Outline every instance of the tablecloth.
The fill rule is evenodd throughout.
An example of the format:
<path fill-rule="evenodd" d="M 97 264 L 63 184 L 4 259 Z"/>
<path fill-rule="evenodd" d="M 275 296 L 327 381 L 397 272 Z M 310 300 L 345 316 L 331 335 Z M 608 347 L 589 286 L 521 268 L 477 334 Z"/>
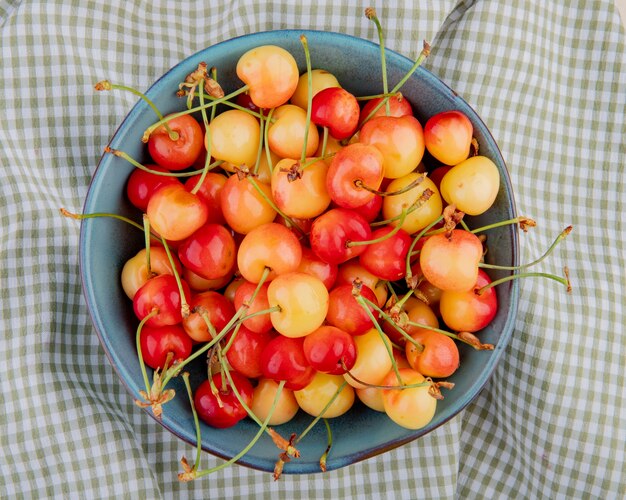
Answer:
<path fill-rule="evenodd" d="M 626 399 L 624 377 L 626 359 L 624 195 L 626 155 L 626 50 L 623 24 L 612 0 L 566 2 L 469 0 L 363 3 L 349 0 L 283 1 L 59 0 L 0 0 L 0 275 L 1 313 L 0 498 L 585 498 L 612 499 L 625 497 Z M 59 207 L 80 211 L 93 172 L 109 138 L 137 97 L 127 93 L 95 93 L 92 85 L 103 78 L 144 90 L 171 66 L 200 49 L 236 35 L 277 28 L 310 28 L 342 32 L 377 41 L 375 26 L 362 15 L 366 5 L 375 7 L 385 30 L 387 48 L 415 58 L 425 38 L 433 47 L 425 66 L 445 81 L 478 111 L 498 141 L 510 171 L 519 213 L 535 218 L 540 225 L 521 237 L 521 262 L 533 261 L 563 227 L 571 224 L 575 230 L 542 266 L 548 272 L 568 266 L 574 290 L 569 294 L 557 283 L 532 278 L 522 282 L 518 317 L 512 339 L 492 379 L 474 402 L 455 418 L 417 441 L 360 463 L 324 474 L 284 477 L 275 482 L 269 474 L 234 465 L 198 481 L 183 484 L 176 479 L 181 456 L 194 456 L 192 448 L 164 430 L 136 406 L 108 363 L 88 316 L 79 278 L 78 253 L 79 224 L 59 216 Z M 220 459 L 204 454 L 203 467 L 219 464 Z"/>

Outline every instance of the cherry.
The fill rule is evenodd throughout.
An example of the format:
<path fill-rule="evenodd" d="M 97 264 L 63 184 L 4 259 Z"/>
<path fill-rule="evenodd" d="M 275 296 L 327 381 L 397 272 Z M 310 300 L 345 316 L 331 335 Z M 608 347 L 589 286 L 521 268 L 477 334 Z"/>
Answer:
<path fill-rule="evenodd" d="M 321 259 L 308 247 L 302 246 L 302 258 L 297 271 L 306 273 L 315 276 L 321 280 L 329 291 L 333 288 L 338 274 L 338 266 L 326 262 Z"/>
<path fill-rule="evenodd" d="M 381 383 L 385 377 L 392 369 L 392 349 L 391 344 L 387 336 L 380 333 L 376 328 L 372 328 L 362 335 L 354 337 L 357 350 L 357 356 L 355 364 L 351 370 L 344 375 L 345 380 L 352 386 L 356 388 L 362 388 L 368 385 L 377 385 Z"/>
<path fill-rule="evenodd" d="M 379 107 L 372 117 L 383 116 L 401 117 L 402 116 L 413 116 L 412 104 L 399 92 L 388 99 L 389 107 L 389 114 L 387 114 L 385 106 Z M 371 99 L 364 105 L 360 113 L 359 126 L 367 118 L 373 109 L 381 103 L 382 97 Z"/>
<path fill-rule="evenodd" d="M 166 325 L 168 326 L 156 327 L 145 326 L 140 333 L 140 343 L 142 358 L 146 365 L 154 369 L 164 369 L 169 354 L 173 353 L 172 363 L 184 360 L 191 354 L 193 344 L 192 340 L 186 333 L 180 325 Z"/>
<path fill-rule="evenodd" d="M 365 246 L 350 246 L 351 242 L 370 240 L 371 230 L 367 220 L 355 211 L 343 208 L 335 208 L 327 211 L 315 219 L 311 227 L 310 240 L 311 249 L 324 261 L 333 264 L 340 264 L 359 255 L 365 250 Z"/>
<path fill-rule="evenodd" d="M 195 194 L 203 200 L 208 209 L 207 223 L 225 224 L 226 222 L 222 212 L 221 203 L 221 191 L 228 178 L 224 174 L 213 172 L 207 172 L 199 186 L 198 183 L 202 177 L 200 174 L 191 177 L 184 183 L 185 189 L 193 193 L 195 189 Z"/>
<path fill-rule="evenodd" d="M 376 297 L 376 302 L 379 307 L 383 307 L 387 301 L 388 293 L 387 282 L 379 278 L 364 268 L 361 264 L 358 258 L 354 258 L 338 266 L 338 273 L 336 282 L 336 286 L 348 284 L 352 287 L 354 280 L 358 278 L 361 282 L 372 290 Z"/>
<path fill-rule="evenodd" d="M 205 202 L 198 196 L 188 192 L 181 183 L 166 185 L 157 190 L 151 197 L 148 203 L 147 210 L 148 218 L 152 227 L 161 237 L 171 241 L 181 241 L 192 234 L 205 223 L 208 217 L 208 208 Z"/>
<path fill-rule="evenodd" d="M 371 201 L 376 195 L 370 190 L 378 190 L 383 179 L 383 165 L 384 157 L 376 147 L 360 143 L 353 143 L 341 149 L 331 160 L 327 176 L 327 190 L 334 203 L 340 207 L 349 208 L 354 208 L 362 206 Z"/>
<path fill-rule="evenodd" d="M 406 257 L 412 242 L 411 236 L 405 231 L 401 229 L 396 230 L 393 226 L 385 226 L 377 229 L 372 232 L 371 238 L 373 242 L 368 245 L 365 250 L 359 257 L 361 265 L 366 269 L 383 280 L 394 281 L 398 280 L 405 276 L 406 270 Z"/>
<path fill-rule="evenodd" d="M 449 232 L 436 234 L 429 237 L 425 242 L 420 253 L 420 264 L 423 275 L 432 285 L 443 290 L 461 291 L 468 291 L 475 286 L 478 275 L 478 265 L 483 255 L 483 247 L 479 238 L 473 233 L 460 229 L 454 229 Z"/>
<path fill-rule="evenodd" d="M 233 301 L 235 309 L 238 310 L 245 304 L 248 308 L 245 315 L 254 315 L 244 320 L 242 324 L 248 329 L 256 333 L 267 333 L 273 329 L 269 313 L 263 314 L 255 314 L 270 308 L 267 294 L 267 290 L 269 286 L 268 282 L 263 283 L 259 288 L 257 284 L 244 280 L 240 284 L 235 291 Z M 250 300 L 256 291 L 256 295 L 253 301 Z"/>
<path fill-rule="evenodd" d="M 174 273 L 170 259 L 163 247 L 155 245 L 150 245 L 150 269 L 148 269 L 147 256 L 146 248 L 142 249 L 124 264 L 121 274 L 121 284 L 127 296 L 132 300 L 138 289 L 149 279 L 154 275 L 167 274 L 173 275 Z M 178 259 L 175 255 L 171 255 L 176 271 L 179 275 L 182 271 L 182 267 Z"/>
<path fill-rule="evenodd" d="M 169 170 L 179 171 L 191 166 L 200 154 L 203 146 L 203 131 L 196 119 L 190 115 L 185 114 L 170 118 L 167 122 L 168 126 L 175 134 L 176 140 L 172 139 L 170 133 L 165 126 L 161 125 L 152 132 L 148 140 L 148 150 L 154 162 Z"/>
<path fill-rule="evenodd" d="M 258 378 L 262 376 L 261 354 L 269 342 L 276 336 L 275 332 L 255 332 L 241 325 L 236 332 L 227 336 L 230 345 L 226 353 L 227 360 L 232 368 L 248 378 Z"/>
<path fill-rule="evenodd" d="M 352 368 L 356 360 L 356 345 L 352 336 L 348 333 L 336 327 L 326 325 L 319 328 L 304 338 L 303 349 L 308 363 L 316 370 L 322 372 L 337 375 L 341 375 Z"/>
<path fill-rule="evenodd" d="M 464 332 L 476 332 L 486 327 L 496 315 L 498 306 L 496 290 L 492 287 L 479 292 L 480 289 L 492 281 L 483 269 L 479 269 L 477 279 L 473 288 L 467 291 L 442 291 L 439 305 L 442 319 L 447 326 L 453 330 Z"/>
<path fill-rule="evenodd" d="M 181 311 L 183 304 L 180 294 L 178 284 L 174 276 L 163 274 L 149 279 L 135 294 L 133 301 L 133 309 L 138 319 L 142 320 L 151 314 L 151 317 L 145 321 L 145 326 L 158 327 L 176 324 L 181 322 L 183 317 Z M 181 281 L 183 292 L 185 296 L 185 303 L 191 295 L 187 284 L 183 281 Z"/>
<path fill-rule="evenodd" d="M 137 208 L 143 212 L 147 211 L 148 202 L 153 193 L 163 186 L 169 184 L 180 184 L 180 181 L 175 177 L 167 175 L 161 175 L 143 170 L 139 168 L 135 168 L 131 173 L 127 182 L 126 191 L 129 201 Z M 157 172 L 166 173 L 171 172 L 165 168 L 158 165 L 145 165 L 149 170 Z"/>
<path fill-rule="evenodd" d="M 320 372 L 316 372 L 308 385 L 302 389 L 294 391 L 294 395 L 300 408 L 307 413 L 315 417 L 322 416 L 325 418 L 335 418 L 344 414 L 352 407 L 355 399 L 354 389 L 350 385 L 346 385 L 344 379 L 341 375 L 336 375 Z"/>
<path fill-rule="evenodd" d="M 306 140 L 305 157 L 312 157 L 317 149 L 319 142 L 319 134 L 315 124 L 307 121 L 307 115 L 306 111 L 296 105 L 286 104 L 275 109 L 272 115 L 272 122 L 268 125 L 267 134 L 268 145 L 271 150 L 281 158 L 288 158 L 297 160 L 301 159 L 303 148 Z"/>
<path fill-rule="evenodd" d="M 320 91 L 326 88 L 333 87 L 339 87 L 341 86 L 335 76 L 331 73 L 324 69 L 312 69 L 310 73 L 311 79 L 311 93 L 312 99 Z M 306 110 L 308 106 L 308 80 L 309 74 L 306 72 L 299 77 L 297 86 L 290 100 L 291 104 L 297 105 L 303 109 Z"/>
<path fill-rule="evenodd" d="M 469 157 L 470 150 L 473 134 L 473 127 L 468 117 L 460 111 L 456 110 L 451 110 L 438 113 L 427 120 L 424 129 L 424 137 L 425 145 L 431 155 L 438 160 L 447 165 L 456 165 Z"/>
<path fill-rule="evenodd" d="M 317 125 L 328 128 L 330 135 L 336 139 L 342 140 L 351 137 L 357 129 L 360 112 L 360 108 L 355 96 L 344 89 L 340 87 L 329 87 L 316 93 L 312 100 L 311 111 L 311 121 Z"/>
<path fill-rule="evenodd" d="M 261 364 L 264 377 L 274 380 L 278 382 L 285 381 L 285 387 L 292 390 L 296 390 L 304 388 L 313 378 L 315 371 L 308 363 L 305 356 L 303 348 L 304 338 L 292 338 L 278 335 L 269 342 L 264 349 L 261 355 Z"/>
<path fill-rule="evenodd" d="M 184 266 L 205 279 L 218 279 L 231 274 L 236 262 L 236 248 L 235 241 L 230 231 L 220 224 L 208 223 L 197 229 L 194 233 L 184 240 L 178 248 L 178 257 Z"/>
<path fill-rule="evenodd" d="M 207 137 L 207 142 L 210 138 L 210 149 L 208 141 L 206 146 L 216 160 L 222 160 L 237 166 L 245 165 L 249 168 L 255 167 L 260 141 L 260 126 L 258 120 L 249 113 L 238 109 L 230 109 L 216 116 L 209 124 L 209 133 Z"/>
<path fill-rule="evenodd" d="M 232 175 L 228 179 L 222 190 L 220 201 L 223 214 L 229 226 L 237 233 L 244 234 L 261 225 L 273 221 L 276 216 L 276 211 L 267 200 L 271 198 L 271 189 L 269 185 L 259 182 L 252 183 L 248 177 L 241 178 L 237 175 Z"/>
<path fill-rule="evenodd" d="M 194 404 L 199 418 L 209 425 L 216 428 L 226 428 L 231 427 L 247 416 L 247 412 L 235 393 L 227 377 L 223 374 L 217 373 L 212 376 L 212 381 L 206 380 L 200 384 L 194 395 Z M 237 391 L 248 407 L 252 402 L 254 388 L 248 379 L 235 371 L 231 371 L 230 375 Z"/>
<path fill-rule="evenodd" d="M 229 322 L 235 314 L 235 309 L 232 303 L 221 294 L 214 291 L 207 291 L 193 295 L 189 301 L 190 313 L 187 317 L 183 319 L 182 325 L 187 334 L 196 342 L 207 342 L 212 340 L 215 334 L 219 333 Z M 210 323 L 211 327 L 207 326 L 207 321 Z"/>
<path fill-rule="evenodd" d="M 353 294 L 353 284 L 347 284 L 343 285 L 338 285 L 330 291 L 329 298 L 329 304 L 326 319 L 327 323 L 336 327 L 348 333 L 353 336 L 358 336 L 365 333 L 374 326 L 371 317 L 363 307 L 358 302 Z M 373 292 L 367 285 L 360 284 L 360 295 L 376 304 L 377 299 Z M 373 308 L 368 306 L 368 308 L 375 319 L 378 319 L 378 314 Z"/>
<path fill-rule="evenodd" d="M 451 376 L 459 367 L 460 359 L 458 348 L 455 342 L 451 338 L 444 334 L 436 331 L 422 330 L 410 336 L 419 343 L 422 348 L 419 348 L 411 342 L 406 342 L 405 347 L 406 358 L 413 369 L 425 376 L 437 378 L 442 378 Z"/>
<path fill-rule="evenodd" d="M 283 424 L 289 421 L 297 414 L 299 407 L 292 390 L 283 387 L 277 401 L 275 407 L 273 404 L 280 386 L 278 382 L 265 378 L 261 378 L 254 389 L 253 400 L 251 407 L 252 412 L 263 422 L 269 417 L 268 424 L 273 426 Z M 270 410 L 272 412 L 270 417 Z"/>
<path fill-rule="evenodd" d="M 432 419 L 436 410 L 437 400 L 429 394 L 429 384 L 416 387 L 405 387 L 399 384 L 396 373 L 392 371 L 382 380 L 382 385 L 391 386 L 397 386 L 397 388 L 381 390 L 385 412 L 394 422 L 403 427 L 410 429 L 418 429 L 427 425 Z M 413 369 L 407 368 L 398 370 L 404 385 L 414 385 L 426 382 L 424 376 Z"/>

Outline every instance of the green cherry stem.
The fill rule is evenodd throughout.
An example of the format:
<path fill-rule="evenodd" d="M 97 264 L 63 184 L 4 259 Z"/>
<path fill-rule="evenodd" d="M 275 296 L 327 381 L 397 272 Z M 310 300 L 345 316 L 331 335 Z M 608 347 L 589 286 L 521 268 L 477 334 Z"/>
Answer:
<path fill-rule="evenodd" d="M 418 197 L 412 205 L 408 207 L 406 215 L 407 215 L 420 208 L 427 202 L 434 193 L 428 188 L 426 188 L 420 197 Z M 401 213 L 391 218 L 380 221 L 375 221 L 370 224 L 371 227 L 382 226 L 398 221 L 398 220 L 403 217 Z"/>
<path fill-rule="evenodd" d="M 151 238 L 152 236 L 150 230 L 150 222 L 147 214 L 143 214 L 143 221 L 145 246 L 146 252 L 146 262 L 147 276 L 152 276 L 151 259 Z"/>
<path fill-rule="evenodd" d="M 396 191 L 391 192 L 381 191 L 375 189 L 363 184 L 362 180 L 358 179 L 354 181 L 354 185 L 367 191 L 380 196 L 394 196 L 402 194 L 407 192 L 414 188 L 423 182 L 427 175 L 424 172 L 413 181 L 402 188 Z"/>
<path fill-rule="evenodd" d="M 266 157 L 268 164 L 270 175 L 270 177 L 273 172 L 274 168 L 273 162 L 271 156 L 271 151 L 269 145 L 268 134 L 269 126 L 265 126 L 263 132 L 263 142 L 265 149 Z M 274 109 L 276 108 L 271 108 L 268 113 L 267 120 L 266 118 L 267 123 L 271 123 L 273 117 Z"/>
<path fill-rule="evenodd" d="M 550 279 L 558 282 L 566 287 L 568 294 L 573 289 L 569 277 L 569 270 L 565 266 L 564 271 L 565 277 L 558 276 L 550 273 L 538 272 L 519 273 L 496 280 L 476 290 L 475 294 L 480 295 L 488 289 L 509 281 L 520 278 L 537 277 Z"/>
<path fill-rule="evenodd" d="M 424 228 L 414 237 L 407 254 L 405 272 L 407 284 L 411 280 L 412 276 L 411 263 L 411 258 L 413 254 L 414 249 L 417 243 L 428 231 L 442 220 L 443 220 L 443 215 L 440 215 L 439 217 L 429 224 Z"/>
<path fill-rule="evenodd" d="M 308 142 L 309 129 L 311 121 L 312 93 L 312 75 L 310 53 L 306 36 L 302 34 L 300 36 L 300 40 L 304 50 L 307 72 L 307 105 L 303 144 L 300 163 L 304 163 L 306 159 L 306 153 Z"/>
<path fill-rule="evenodd" d="M 147 394 L 149 395 L 151 391 L 150 384 L 145 364 L 142 353 L 141 342 L 140 340 L 143 327 L 147 321 L 158 314 L 159 314 L 158 308 L 154 308 L 140 322 L 136 330 L 136 347 L 138 355 L 138 359 Z"/>
<path fill-rule="evenodd" d="M 332 404 L 343 390 L 347 384 L 347 381 L 344 380 L 340 386 L 337 389 L 333 395 L 326 404 L 322 410 L 311 422 L 305 429 L 303 432 L 298 435 L 294 442 L 295 445 L 300 442 L 315 426 L 323 416 L 328 410 Z"/>
<path fill-rule="evenodd" d="M 393 236 L 401 229 L 408 212 L 406 208 L 401 212 L 398 222 L 391 231 L 377 238 L 371 240 L 363 241 L 350 241 L 346 242 L 346 247 L 362 246 L 367 245 L 379 243 L 385 241 Z"/>
<path fill-rule="evenodd" d="M 427 325 L 419 322 L 407 321 L 407 325 L 432 331 L 440 333 L 449 337 L 455 340 L 463 342 L 473 347 L 478 350 L 493 350 L 494 346 L 490 344 L 483 344 L 477 341 L 476 337 L 471 334 L 466 333 L 464 334 L 459 334 L 448 331 Z"/>
<path fill-rule="evenodd" d="M 253 170 L 253 175 L 258 175 L 258 171 L 260 167 L 260 163 L 263 152 L 263 147 L 264 141 L 260 139 L 259 143 L 255 163 Z M 263 116 L 263 111 L 264 110 L 260 109 L 260 115 L 261 117 L 259 121 L 260 131 L 260 137 L 265 137 L 265 126 L 266 128 L 265 120 Z"/>
<path fill-rule="evenodd" d="M 195 186 L 190 192 L 195 195 L 201 187 L 210 169 L 210 164 L 212 147 L 212 143 L 208 117 L 205 108 L 202 107 L 201 116 L 202 114 L 203 121 L 205 128 L 205 135 L 207 154 L 206 152 L 205 164 L 201 174 Z M 204 107 L 204 86 L 199 84 L 199 94 L 200 104 Z M 214 112 L 215 108 L 211 111 Z"/>
<path fill-rule="evenodd" d="M 384 94 L 388 94 L 388 87 L 386 63 L 384 39 L 383 30 L 374 8 L 369 7 L 365 9 L 365 14 L 368 19 L 374 22 L 377 30 L 379 41 L 382 76 L 383 90 Z M 386 115 L 390 116 L 390 106 L 389 101 L 387 98 L 385 102 L 386 110 Z"/>
<path fill-rule="evenodd" d="M 121 90 L 130 92 L 139 97 L 147 103 L 155 113 L 160 121 L 164 119 L 164 117 L 154 103 L 143 93 L 131 87 L 122 85 L 114 84 L 107 80 L 104 80 L 97 83 L 94 87 L 96 91 L 113 90 Z M 165 121 L 164 126 L 171 140 L 176 142 L 179 138 L 179 134 L 171 129 Z"/>
<path fill-rule="evenodd" d="M 186 469 L 184 473 L 179 473 L 178 477 L 180 481 L 188 481 L 196 477 L 196 472 L 200 464 L 202 447 L 201 446 L 201 430 L 198 415 L 195 407 L 193 395 L 189 380 L 189 373 L 185 371 L 182 375 L 188 397 L 192 413 L 196 435 L 196 455 L 193 467 L 189 468 L 185 457 L 183 457 L 181 461 Z"/>
<path fill-rule="evenodd" d="M 144 227 L 136 222 L 128 218 L 118 214 L 101 212 L 96 212 L 85 214 L 79 214 L 71 212 L 64 208 L 60 208 L 60 211 L 63 216 L 77 220 L 83 220 L 95 218 L 111 218 L 119 220 L 129 224 L 143 232 L 144 232 Z"/>
<path fill-rule="evenodd" d="M 330 452 L 332 447 L 333 441 L 332 431 L 329 424 L 328 419 L 323 419 L 327 433 L 327 446 L 324 452 L 320 458 L 320 469 L 325 473 L 327 469 L 326 465 L 328 456 Z"/>
<path fill-rule="evenodd" d="M 161 242 L 163 246 L 165 251 L 172 270 L 173 275 L 176 281 L 181 301 L 181 314 L 183 318 L 187 318 L 190 313 L 190 307 L 188 303 L 183 289 L 181 280 L 168 244 L 165 238 L 161 237 Z"/>

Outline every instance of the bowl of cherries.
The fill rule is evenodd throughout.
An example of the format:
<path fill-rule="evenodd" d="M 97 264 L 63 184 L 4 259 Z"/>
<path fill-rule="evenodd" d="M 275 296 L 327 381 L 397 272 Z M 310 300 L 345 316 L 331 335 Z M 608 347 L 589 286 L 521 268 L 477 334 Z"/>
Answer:
<path fill-rule="evenodd" d="M 493 372 L 512 334 L 518 301 L 518 231 L 533 222 L 517 216 L 510 179 L 499 148 L 481 118 L 459 95 L 422 66 L 429 45 L 413 60 L 366 40 L 337 33 L 284 29 L 247 35 L 206 48 L 173 67 L 140 97 L 107 144 L 90 186 L 81 218 L 80 267 L 87 305 L 106 355 L 140 408 L 179 438 L 222 459 L 218 467 L 204 469 L 201 461 L 182 460 L 179 480 L 192 480 L 234 463 L 274 473 L 313 473 L 343 467 L 411 442 L 456 416 L 480 393 Z M 95 88 L 115 93 L 129 88 L 103 80 Z"/>

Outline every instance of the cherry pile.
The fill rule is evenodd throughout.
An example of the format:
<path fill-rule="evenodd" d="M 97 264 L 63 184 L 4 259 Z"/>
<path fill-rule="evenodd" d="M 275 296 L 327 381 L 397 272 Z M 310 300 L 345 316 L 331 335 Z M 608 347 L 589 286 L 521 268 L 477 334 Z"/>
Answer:
<path fill-rule="evenodd" d="M 143 135 L 150 161 L 142 164 L 119 150 L 106 150 L 135 164 L 126 187 L 128 199 L 144 215 L 142 228 L 146 246 L 124 264 L 120 279 L 138 320 L 136 343 L 145 385 L 139 405 L 151 408 L 157 417 L 175 394 L 167 385 L 173 377 L 183 376 L 196 419 L 216 428 L 230 427 L 246 417 L 259 423 L 260 433 L 268 433 L 282 452 L 277 463 L 276 478 L 284 462 L 298 456 L 296 444 L 305 434 L 286 440 L 273 429 L 303 411 L 314 417 L 313 423 L 346 414 L 357 400 L 409 429 L 419 429 L 432 420 L 442 388 L 454 388 L 447 380 L 460 366 L 459 342 L 477 349 L 494 349 L 478 338 L 497 313 L 496 284 L 485 271 L 486 228 L 469 229 L 462 217 L 489 211 L 501 186 L 497 166 L 480 152 L 469 118 L 457 109 L 435 114 L 423 124 L 414 116 L 414 106 L 399 92 L 402 84 L 429 53 L 427 44 L 408 76 L 390 91 L 384 77 L 381 95 L 355 97 L 328 71 L 311 66 L 306 37 L 301 37 L 308 69 L 301 75 L 292 53 L 271 44 L 243 53 L 235 68 L 243 86 L 226 96 L 213 73 L 204 62 L 179 85 L 178 95 L 186 98 L 187 108 L 164 117 L 143 94 L 159 118 Z M 198 358 L 208 361 L 206 379 L 192 392 L 185 367 Z M 183 460 L 183 481 L 212 471 L 200 471 Z M 499 224 L 516 224 L 524 230 L 534 222 L 522 217 Z M 123 89 L 106 81 L 95 86 L 100 90 Z M 423 160 L 426 154 L 433 161 L 427 172 Z M 155 370 L 151 383 L 146 366 Z M 567 285 L 567 279 L 545 275 Z"/>

